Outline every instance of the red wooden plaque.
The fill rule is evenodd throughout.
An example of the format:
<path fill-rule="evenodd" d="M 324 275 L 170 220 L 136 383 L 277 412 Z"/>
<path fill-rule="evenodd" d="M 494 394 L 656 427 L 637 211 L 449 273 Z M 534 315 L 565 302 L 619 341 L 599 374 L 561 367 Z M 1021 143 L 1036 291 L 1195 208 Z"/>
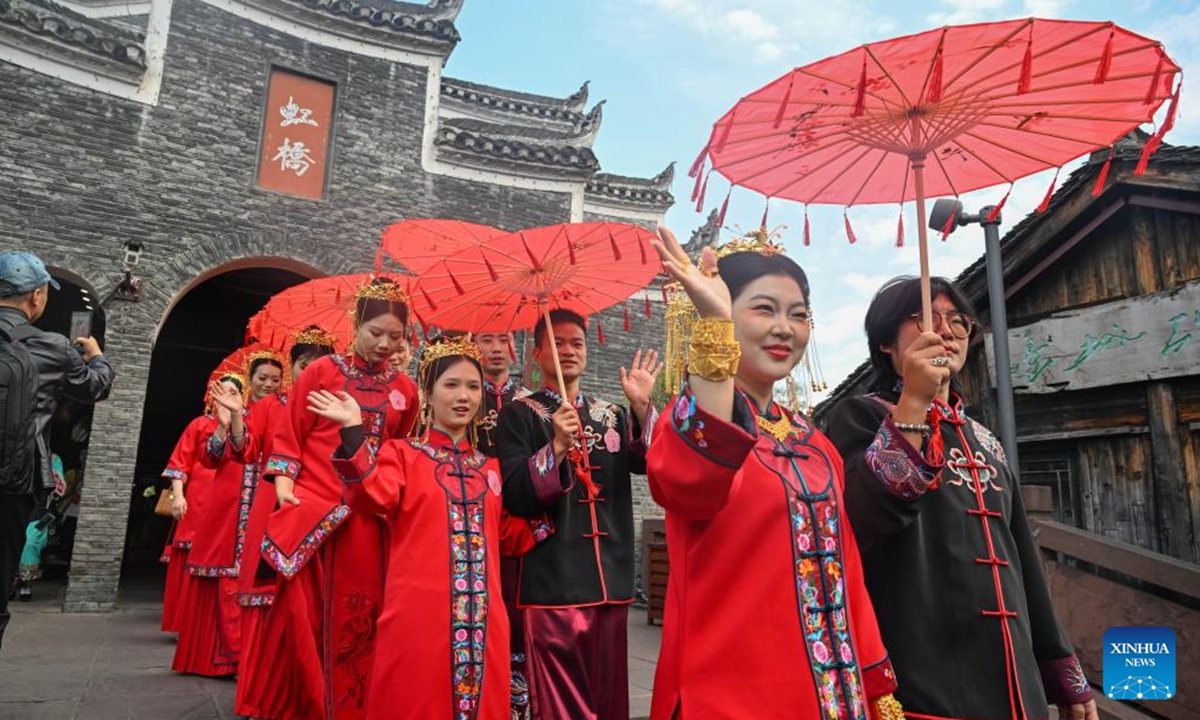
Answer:
<path fill-rule="evenodd" d="M 280 69 L 272 69 L 268 89 L 267 104 L 262 130 L 257 184 L 264 189 L 317 200 L 324 198 L 335 93 L 335 84 L 299 75 Z"/>

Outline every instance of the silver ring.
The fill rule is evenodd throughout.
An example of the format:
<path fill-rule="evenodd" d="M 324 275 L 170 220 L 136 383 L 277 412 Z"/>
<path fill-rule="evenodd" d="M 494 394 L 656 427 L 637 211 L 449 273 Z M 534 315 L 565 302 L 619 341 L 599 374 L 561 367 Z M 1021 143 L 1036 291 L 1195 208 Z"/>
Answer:
<path fill-rule="evenodd" d="M 940 357 L 931 358 L 930 361 L 931 365 L 938 367 L 947 367 L 950 362 L 950 358 L 944 356 Z"/>

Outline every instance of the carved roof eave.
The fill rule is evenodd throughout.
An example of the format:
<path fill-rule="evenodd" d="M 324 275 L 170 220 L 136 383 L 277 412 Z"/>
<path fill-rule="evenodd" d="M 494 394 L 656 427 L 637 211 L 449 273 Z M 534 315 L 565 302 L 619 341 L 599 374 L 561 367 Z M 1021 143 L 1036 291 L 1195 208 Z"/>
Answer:
<path fill-rule="evenodd" d="M 587 202 L 624 207 L 633 207 L 666 211 L 676 202 L 669 190 L 674 178 L 674 162 L 653 178 L 638 178 L 605 173 L 597 173 L 589 179 L 585 187 Z"/>
<path fill-rule="evenodd" d="M 145 69 L 145 53 L 140 35 L 80 16 L 56 5 L 36 3 L 25 0 L 0 0 L 0 42 L 40 55 L 48 55 L 66 63 L 124 81 L 138 82 Z"/>
<path fill-rule="evenodd" d="M 447 117 L 440 117 L 439 127 L 443 129 L 469 133 L 493 139 L 541 145 L 568 146 L 576 148 L 589 148 L 593 145 L 602 121 L 602 107 L 603 103 L 599 103 L 577 123 L 572 126 L 564 128 L 554 128 L 508 123 L 498 123 L 477 118 Z"/>
<path fill-rule="evenodd" d="M 434 141 L 438 160 L 449 164 L 518 176 L 557 179 L 585 180 L 599 169 L 598 160 L 590 148 L 559 145 L 540 144 L 505 138 L 496 138 L 450 127 L 441 127 Z"/>
<path fill-rule="evenodd" d="M 358 41 L 366 40 L 372 43 L 427 55 L 448 56 L 461 38 L 451 19 L 442 19 L 435 14 L 420 12 L 423 7 L 409 3 L 404 6 L 415 8 L 414 13 L 377 7 L 353 0 L 254 0 L 253 5 L 258 9 L 313 28 Z"/>
<path fill-rule="evenodd" d="M 583 111 L 588 97 L 588 83 L 584 83 L 578 91 L 565 99 L 519 92 L 447 77 L 443 77 L 441 87 L 442 102 L 452 105 L 483 119 L 490 115 L 503 122 L 517 122 L 533 120 L 570 126 L 581 122 L 584 117 Z"/>

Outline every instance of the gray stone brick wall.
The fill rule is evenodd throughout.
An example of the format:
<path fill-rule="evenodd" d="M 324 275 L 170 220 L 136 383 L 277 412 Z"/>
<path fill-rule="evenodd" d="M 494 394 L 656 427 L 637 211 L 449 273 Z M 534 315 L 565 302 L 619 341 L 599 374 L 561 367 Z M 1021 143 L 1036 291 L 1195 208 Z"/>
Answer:
<path fill-rule="evenodd" d="M 517 189 L 425 174 L 420 165 L 426 75 L 424 69 L 333 50 L 234 17 L 198 0 L 175 0 L 160 105 L 148 108 L 0 61 L 0 247 L 38 252 L 52 267 L 78 277 L 102 298 L 113 285 L 125 240 L 140 240 L 146 245 L 137 274 L 145 280 L 144 300 L 136 304 L 113 301 L 107 305 L 107 352 L 119 374 L 112 398 L 97 407 L 66 606 L 70 610 L 104 610 L 113 607 L 119 576 L 143 405 L 155 332 L 176 300 L 198 280 L 234 267 L 267 266 L 301 270 L 310 275 L 369 270 L 381 230 L 404 217 L 454 217 L 512 229 L 569 220 L 569 197 L 563 193 Z M 273 64 L 337 81 L 339 95 L 327 201 L 314 202 L 256 190 L 254 184 L 260 117 L 269 67 Z M 655 315 L 647 322 L 639 306 L 631 305 L 632 332 L 622 332 L 619 308 L 602 317 L 610 345 L 593 349 L 587 391 L 620 400 L 617 366 L 631 358 L 634 347 L 661 342 L 661 305 L 655 304 Z M 638 500 L 643 514 L 657 510 L 645 495 Z"/>

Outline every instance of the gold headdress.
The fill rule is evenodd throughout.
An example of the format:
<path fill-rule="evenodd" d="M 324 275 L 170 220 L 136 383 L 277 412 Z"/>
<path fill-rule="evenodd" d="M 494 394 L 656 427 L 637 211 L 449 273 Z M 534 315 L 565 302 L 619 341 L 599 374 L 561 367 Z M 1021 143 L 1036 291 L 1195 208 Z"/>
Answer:
<path fill-rule="evenodd" d="M 255 363 L 261 360 L 276 362 L 282 369 L 284 363 L 282 355 L 274 350 L 268 349 L 253 352 L 247 355 L 244 361 L 243 368 L 243 372 L 247 377 L 251 375 L 251 369 Z"/>
<path fill-rule="evenodd" d="M 327 347 L 336 351 L 337 337 L 331 333 L 321 328 L 313 326 L 298 332 L 293 336 L 293 345 L 309 345 Z"/>
<path fill-rule="evenodd" d="M 784 248 L 771 240 L 779 234 L 778 230 L 770 233 L 763 227 L 750 232 L 743 236 L 736 237 L 717 249 L 718 259 L 740 252 L 755 252 L 765 256 L 784 254 Z"/>
<path fill-rule="evenodd" d="M 356 300 L 369 299 L 382 300 L 399 303 L 408 303 L 408 297 L 400 285 L 390 278 L 371 278 L 356 290 L 354 296 Z"/>
<path fill-rule="evenodd" d="M 445 357 L 456 356 L 464 356 L 479 362 L 482 358 L 482 353 L 468 334 L 450 336 L 443 336 L 426 345 L 421 354 L 421 358 L 418 367 L 418 377 L 424 387 L 425 373 L 432 364 Z"/>
<path fill-rule="evenodd" d="M 667 285 L 668 303 L 665 315 L 666 335 L 664 378 L 668 392 L 674 392 L 682 383 L 687 362 L 693 328 L 698 317 L 693 304 L 677 282 Z M 786 403 L 792 410 L 809 412 L 812 405 L 812 394 L 828 389 L 820 367 L 814 337 L 810 334 L 809 344 L 801 362 L 786 379 Z M 765 228 L 758 228 L 728 241 L 715 250 L 719 259 L 741 252 L 754 252 L 765 256 L 784 255 L 784 248 L 772 240 L 780 235 L 780 229 L 770 232 Z M 794 376 L 798 369 L 800 378 L 799 387 Z M 810 308 L 810 329 L 813 327 Z"/>

